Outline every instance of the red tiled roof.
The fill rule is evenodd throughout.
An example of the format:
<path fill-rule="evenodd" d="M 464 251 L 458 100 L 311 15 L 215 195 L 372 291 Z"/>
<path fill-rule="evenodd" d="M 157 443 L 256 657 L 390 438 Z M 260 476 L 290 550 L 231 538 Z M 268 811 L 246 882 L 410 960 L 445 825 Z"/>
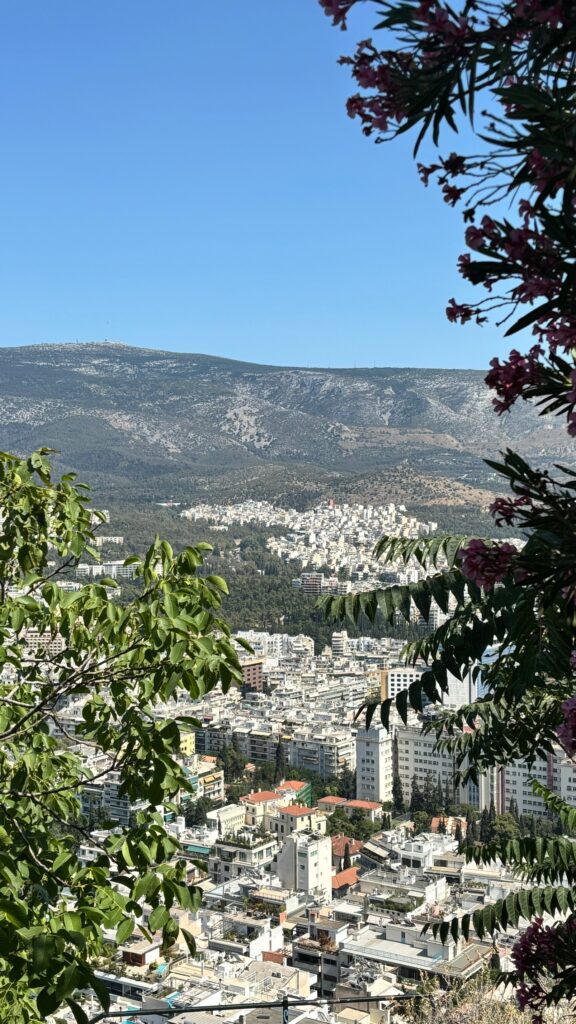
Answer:
<path fill-rule="evenodd" d="M 345 801 L 347 807 L 349 807 L 367 810 L 381 810 L 381 804 L 377 802 L 353 799 L 354 800 Z"/>
<path fill-rule="evenodd" d="M 282 790 L 286 789 L 291 790 L 297 792 L 304 788 L 308 784 L 298 780 L 286 780 L 277 786 L 277 789 Z"/>
<path fill-rule="evenodd" d="M 332 891 L 336 890 L 346 885 L 350 886 L 355 884 L 358 879 L 358 873 L 359 869 L 355 866 L 339 872 L 332 877 Z"/>
<path fill-rule="evenodd" d="M 281 814 L 286 814 L 297 817 L 297 816 L 308 815 L 315 813 L 315 809 L 313 808 L 295 804 L 291 804 L 281 809 Z"/>
<path fill-rule="evenodd" d="M 318 803 L 334 804 L 335 805 L 343 804 L 347 802 L 344 798 L 338 796 L 328 795 L 319 799 Z"/>
<path fill-rule="evenodd" d="M 246 803 L 255 803 L 271 801 L 279 798 L 278 793 L 271 791 L 257 791 L 259 792 L 254 792 L 240 798 L 240 801 Z"/>
<path fill-rule="evenodd" d="M 353 855 L 357 853 L 361 850 L 363 845 L 360 841 L 342 834 L 331 836 L 333 856 L 344 857 L 346 847 L 348 844 L 350 854 Z"/>

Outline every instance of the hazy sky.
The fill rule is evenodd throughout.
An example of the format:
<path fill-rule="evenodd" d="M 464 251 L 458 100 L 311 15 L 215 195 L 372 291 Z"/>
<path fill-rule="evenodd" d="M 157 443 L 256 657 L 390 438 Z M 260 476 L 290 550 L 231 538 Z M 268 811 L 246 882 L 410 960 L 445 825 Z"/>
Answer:
<path fill-rule="evenodd" d="M 446 299 L 464 294 L 454 265 L 462 247 L 460 218 L 419 182 L 407 142 L 375 147 L 346 116 L 344 102 L 352 87 L 347 70 L 336 65 L 336 58 L 367 34 L 373 15 L 369 4 L 358 12 L 347 34 L 333 29 L 314 0 L 147 0 L 3 0 L 0 39 L 0 123 L 2 154 L 0 169 L 0 345 L 109 339 L 135 345 L 204 352 L 263 362 L 308 365 L 392 365 L 484 367 L 494 352 L 509 350 L 494 331 L 452 326 L 445 320 Z"/>

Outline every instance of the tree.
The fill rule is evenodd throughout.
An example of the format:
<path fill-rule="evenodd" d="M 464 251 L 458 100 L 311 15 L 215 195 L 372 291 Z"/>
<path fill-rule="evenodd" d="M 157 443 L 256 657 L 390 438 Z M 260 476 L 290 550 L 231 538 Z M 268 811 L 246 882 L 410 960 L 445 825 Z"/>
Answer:
<path fill-rule="evenodd" d="M 211 800 L 207 797 L 203 796 L 193 803 L 189 804 L 186 808 L 185 813 L 185 822 L 188 827 L 201 826 L 207 824 L 207 812 L 211 810 L 214 806 Z"/>
<path fill-rule="evenodd" d="M 492 837 L 492 825 L 490 819 L 488 810 L 484 808 L 481 814 L 479 826 L 479 832 L 480 842 L 485 843 L 489 843 Z"/>
<path fill-rule="evenodd" d="M 123 607 L 108 597 L 115 581 L 105 580 L 70 591 L 59 585 L 81 557 L 98 558 L 92 543 L 101 515 L 91 511 L 88 492 L 69 475 L 55 481 L 45 449 L 25 459 L 0 453 L 0 506 L 3 515 L 0 542 L 0 657 L 3 669 L 0 685 L 0 840 L 0 1019 L 20 1024 L 35 1024 L 67 1003 L 80 1023 L 86 1018 L 74 998 L 75 990 L 92 987 L 106 1008 L 109 995 L 93 971 L 99 957 L 107 953 L 106 933 L 113 929 L 120 944 L 140 927 L 145 902 L 150 909 L 149 929 L 162 932 L 163 946 L 171 946 L 180 930 L 171 908 L 197 909 L 202 893 L 186 882 L 186 864 L 175 838 L 166 830 L 160 807 L 176 811 L 178 794 L 192 791 L 192 784 L 178 759 L 181 733 L 194 727 L 194 719 L 177 714 L 174 697 L 181 693 L 194 700 L 220 683 L 224 690 L 242 679 L 241 667 L 219 607 L 227 585 L 217 576 L 198 576 L 205 549 L 201 544 L 175 555 L 168 543 L 157 538 L 144 557 L 128 558 L 140 582 L 141 592 Z M 117 773 L 119 795 L 140 806 L 133 823 L 98 841 L 85 831 L 81 815 L 82 790 L 88 781 L 95 787 L 109 770 Z M 84 866 L 78 858 L 79 839 L 97 847 L 97 859 Z M 80 749 L 105 758 L 105 769 L 92 773 Z M 76 709 L 74 736 L 69 731 L 68 705 Z M 183 932 L 192 949 L 194 940 Z"/>
<path fill-rule="evenodd" d="M 411 790 L 410 811 L 411 815 L 415 812 L 424 810 L 424 798 L 422 793 L 419 788 L 417 777 L 415 774 L 411 781 Z"/>
<path fill-rule="evenodd" d="M 431 824 L 431 816 L 426 810 L 417 810 L 412 816 L 414 834 L 417 835 L 424 832 L 429 832 Z"/>
<path fill-rule="evenodd" d="M 494 800 L 492 796 L 491 798 L 488 813 L 488 819 L 492 827 L 493 827 L 497 817 L 495 807 Z"/>
<path fill-rule="evenodd" d="M 392 789 L 393 805 L 393 809 L 396 814 L 403 814 L 405 810 L 404 794 L 400 777 L 398 773 L 394 771 Z"/>
<path fill-rule="evenodd" d="M 278 784 L 285 779 L 287 765 L 287 761 L 284 746 L 281 740 L 277 743 L 275 757 L 275 762 L 274 783 Z"/>
<path fill-rule="evenodd" d="M 343 865 L 343 870 L 349 869 L 352 865 L 350 853 L 350 846 L 348 842 L 346 842 L 344 850 Z"/>
<path fill-rule="evenodd" d="M 344 767 L 337 778 L 337 791 L 335 795 L 339 795 L 346 799 L 354 799 L 356 796 L 356 786 L 357 782 L 356 771 L 346 767 Z"/>
<path fill-rule="evenodd" d="M 460 848 L 463 844 L 463 833 L 461 824 L 458 820 L 455 827 L 454 838 L 458 843 Z"/>
<path fill-rule="evenodd" d="M 576 96 L 574 5 L 568 0 L 513 3 L 472 0 L 456 10 L 442 0 L 378 2 L 378 30 L 385 33 L 386 49 L 369 39 L 359 44 L 354 55 L 345 57 L 360 90 L 348 103 L 349 116 L 359 119 L 364 133 L 380 142 L 414 130 L 417 149 L 426 136 L 436 148 L 443 132 L 467 117 L 472 151 L 452 152 L 418 168 L 425 184 L 436 178 L 447 204 L 462 206 L 467 250 L 458 263 L 465 281 L 488 292 L 478 303 L 449 301 L 447 314 L 450 321 L 483 323 L 495 312 L 509 336 L 530 331 L 530 348 L 523 354 L 514 348 L 505 362 L 493 358 L 486 382 L 494 394 L 494 409 L 500 416 L 520 400 L 534 402 L 540 414 L 561 416 L 571 437 L 576 435 L 576 290 L 573 285 L 576 250 L 574 151 Z M 409 705 L 420 711 L 424 701 L 441 704 L 451 672 L 461 679 L 482 674 L 483 693 L 476 704 L 440 714 L 430 725 L 444 749 L 452 750 L 458 781 L 475 780 L 487 769 L 521 759 L 530 766 L 560 743 L 570 758 L 576 754 L 576 545 L 575 472 L 568 466 L 538 469 L 508 449 L 488 464 L 512 492 L 495 500 L 490 508 L 497 527 L 511 527 L 525 539 L 523 547 L 504 541 L 462 537 L 382 538 L 375 551 L 382 560 L 418 561 L 427 575 L 416 583 L 355 596 L 353 601 L 326 600 L 334 615 L 374 619 L 376 608 L 389 623 L 399 614 L 409 621 L 412 603 L 427 622 L 433 599 L 447 613 L 452 599 L 456 606 L 440 629 L 407 645 L 403 656 L 410 665 L 422 657 L 428 670 L 395 701 L 404 719 Z M 576 869 L 566 839 L 547 840 L 545 855 L 530 835 L 507 845 L 489 841 L 471 855 L 485 861 L 497 856 L 525 879 L 525 891 L 455 922 L 445 921 L 432 929 L 443 938 L 473 926 L 481 937 L 532 915 L 533 921 L 511 952 L 520 1003 L 539 1019 L 547 1005 L 576 996 Z M 536 780 L 532 789 L 568 829 L 576 826 L 576 810 Z M 342 28 L 356 0 L 320 0 L 327 14 Z M 542 910 L 563 916 L 544 926 Z M 391 700 L 381 705 L 381 719 L 387 725 Z M 495 652 L 491 662 L 479 666 L 487 647 Z"/>
<path fill-rule="evenodd" d="M 438 833 L 444 835 L 446 835 L 447 831 L 447 827 L 445 819 L 441 817 L 438 824 Z"/>
<path fill-rule="evenodd" d="M 491 839 L 503 844 L 520 836 L 520 832 L 519 825 L 512 815 L 506 813 L 497 816 L 492 826 L 492 834 Z"/>

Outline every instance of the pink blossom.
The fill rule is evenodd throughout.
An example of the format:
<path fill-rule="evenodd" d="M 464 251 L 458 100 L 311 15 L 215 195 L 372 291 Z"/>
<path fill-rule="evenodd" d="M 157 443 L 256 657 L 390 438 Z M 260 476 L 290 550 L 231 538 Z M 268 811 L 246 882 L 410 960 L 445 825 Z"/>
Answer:
<path fill-rule="evenodd" d="M 494 517 L 497 526 L 510 525 L 517 519 L 519 509 L 526 506 L 531 506 L 531 499 L 526 496 L 521 496 L 515 499 L 511 498 L 498 498 L 489 507 L 490 514 Z"/>
<path fill-rule="evenodd" d="M 320 5 L 324 10 L 324 12 L 327 16 L 332 18 L 332 22 L 335 26 L 340 25 L 341 29 L 345 30 L 347 26 L 347 16 L 351 8 L 356 2 L 356 0 L 319 0 Z"/>
<path fill-rule="evenodd" d="M 479 227 L 471 226 L 466 229 L 465 236 L 466 243 L 472 250 L 479 250 L 484 247 L 485 239 L 484 233 Z"/>
<path fill-rule="evenodd" d="M 506 543 L 499 544 L 486 542 L 478 539 L 473 539 L 465 546 L 460 549 L 460 559 L 462 572 L 468 579 L 487 590 L 492 590 L 495 584 L 502 581 L 508 574 L 518 551 L 513 545 Z"/>
<path fill-rule="evenodd" d="M 576 926 L 576 916 L 572 914 L 566 920 L 545 927 L 541 917 L 535 919 L 513 945 L 511 957 L 517 971 L 520 983 L 517 992 L 517 999 L 521 1010 L 530 1009 L 532 1013 L 532 1020 L 539 1023 L 543 1020 L 543 1013 L 547 1005 L 548 982 L 553 980 L 573 963 Z"/>
<path fill-rule="evenodd" d="M 510 409 L 517 399 L 524 396 L 525 391 L 538 380 L 540 371 L 538 361 L 543 352 L 541 346 L 537 345 L 531 348 L 527 356 L 523 356 L 516 350 L 512 350 L 507 361 L 501 364 L 498 358 L 492 359 L 490 363 L 491 369 L 485 379 L 486 384 L 497 392 L 499 397 L 493 401 L 494 406 L 499 414 Z"/>
<path fill-rule="evenodd" d="M 516 259 L 524 259 L 531 234 L 529 230 L 525 229 L 513 229 L 508 232 L 503 247 L 507 254 Z"/>
<path fill-rule="evenodd" d="M 442 190 L 445 201 L 450 205 L 455 206 L 456 204 L 461 198 L 465 190 L 445 183 Z"/>

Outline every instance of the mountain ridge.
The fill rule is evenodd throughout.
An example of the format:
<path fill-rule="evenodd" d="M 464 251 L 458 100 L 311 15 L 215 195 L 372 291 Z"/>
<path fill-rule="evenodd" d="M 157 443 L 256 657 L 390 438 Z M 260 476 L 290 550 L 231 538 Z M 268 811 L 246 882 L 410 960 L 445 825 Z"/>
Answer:
<path fill-rule="evenodd" d="M 492 477 L 479 456 L 492 456 L 509 445 L 532 459 L 547 464 L 569 455 L 568 439 L 562 426 L 551 418 L 541 419 L 526 405 L 503 418 L 496 418 L 482 371 L 391 367 L 341 368 L 275 366 L 194 353 L 126 346 L 115 341 L 17 346 L 0 349 L 0 445 L 22 452 L 43 445 L 59 449 L 61 466 L 76 469 L 102 491 L 138 501 L 144 494 L 159 500 L 169 494 L 189 501 L 211 490 L 216 499 L 238 489 L 244 494 L 251 480 L 254 492 L 277 499 L 287 492 L 314 495 L 352 490 L 361 500 L 366 481 L 409 473 L 437 483 L 439 505 L 450 501 L 450 490 L 462 485 L 479 492 L 472 504 L 485 504 Z"/>

